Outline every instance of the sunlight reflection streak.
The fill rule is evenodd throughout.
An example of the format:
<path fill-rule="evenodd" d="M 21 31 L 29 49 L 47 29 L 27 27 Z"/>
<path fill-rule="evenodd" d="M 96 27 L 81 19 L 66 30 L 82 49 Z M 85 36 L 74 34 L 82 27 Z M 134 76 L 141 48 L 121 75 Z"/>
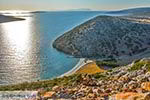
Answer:
<path fill-rule="evenodd" d="M 29 81 L 37 78 L 38 72 L 37 74 L 38 69 L 36 67 L 36 59 L 34 57 L 33 53 L 31 52 L 33 48 L 32 45 L 32 21 L 33 19 L 31 17 L 27 17 L 26 20 L 22 21 L 18 21 L 6 23 L 1 24 L 2 30 L 4 32 L 3 34 L 5 38 L 4 44 L 8 49 L 6 53 L 7 53 L 8 56 L 9 54 L 11 58 L 7 59 L 7 63 L 9 60 L 9 62 L 11 65 L 12 66 L 7 66 L 8 72 L 12 71 L 10 72 L 12 73 L 10 77 L 14 80 L 12 81 L 16 80 L 17 82 L 22 81 Z M 32 66 L 28 63 L 33 63 Z M 6 71 L 6 68 L 5 69 Z"/>
<path fill-rule="evenodd" d="M 23 57 L 25 55 L 26 55 L 25 53 L 28 49 L 30 45 L 29 41 L 30 33 L 30 25 L 31 19 L 29 18 L 27 19 L 25 20 L 27 21 L 18 21 L 14 23 L 15 22 L 5 23 L 3 25 L 3 29 L 4 29 L 6 33 L 5 33 L 7 41 L 9 43 L 9 47 L 10 45 L 13 51 L 14 49 L 16 53 L 21 53 Z"/>

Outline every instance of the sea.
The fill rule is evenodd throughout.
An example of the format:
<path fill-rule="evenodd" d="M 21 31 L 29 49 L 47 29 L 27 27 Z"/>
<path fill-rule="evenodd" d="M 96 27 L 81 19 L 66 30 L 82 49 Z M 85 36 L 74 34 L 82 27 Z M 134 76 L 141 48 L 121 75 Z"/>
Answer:
<path fill-rule="evenodd" d="M 46 80 L 55 78 L 60 76 L 69 71 L 76 66 L 80 59 L 79 58 L 75 58 L 71 56 L 58 51 L 52 47 L 52 45 L 53 41 L 61 35 L 79 25 L 101 14 L 102 14 L 102 12 L 96 11 L 53 11 L 49 12 L 33 12 L 35 13 L 27 12 L 8 12 L 3 15 L 7 15 L 25 19 L 26 20 L 8 22 L 4 23 L 0 23 L 0 85 L 13 84 L 24 82 L 28 82 L 40 80 Z"/>

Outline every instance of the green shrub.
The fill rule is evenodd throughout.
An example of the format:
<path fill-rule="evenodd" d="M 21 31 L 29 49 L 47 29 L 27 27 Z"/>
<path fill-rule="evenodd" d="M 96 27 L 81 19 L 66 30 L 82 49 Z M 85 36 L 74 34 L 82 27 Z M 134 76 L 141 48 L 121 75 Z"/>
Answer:
<path fill-rule="evenodd" d="M 93 77 L 97 79 L 105 79 L 106 77 L 107 76 L 101 73 L 96 73 L 98 74 L 94 74 Z"/>
<path fill-rule="evenodd" d="M 66 86 L 64 85 L 70 85 L 74 82 L 80 81 L 81 77 L 81 75 L 77 75 L 76 74 L 66 77 L 60 78 L 56 78 L 52 80 L 39 81 L 35 82 L 26 82 L 14 85 L 8 85 L 0 86 L 0 91 L 7 91 L 22 90 L 36 90 L 41 88 L 45 88 L 43 89 L 48 90 L 52 88 L 53 86 L 58 85 L 58 86 L 62 85 Z"/>
<path fill-rule="evenodd" d="M 131 71 L 140 70 L 145 64 L 145 66 L 148 72 L 149 70 L 150 72 L 150 62 L 148 61 L 136 61 L 134 65 L 130 68 L 129 67 L 129 71 Z"/>
<path fill-rule="evenodd" d="M 119 66 L 116 61 L 96 61 L 96 63 L 99 67 L 103 66 L 114 67 L 112 68 L 117 67 Z"/>

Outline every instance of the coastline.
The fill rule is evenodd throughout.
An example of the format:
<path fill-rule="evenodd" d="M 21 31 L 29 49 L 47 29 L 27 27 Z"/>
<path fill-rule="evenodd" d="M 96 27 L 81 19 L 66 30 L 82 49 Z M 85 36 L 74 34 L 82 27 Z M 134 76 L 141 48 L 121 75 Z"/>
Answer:
<path fill-rule="evenodd" d="M 39 100 L 43 99 L 50 100 L 56 99 L 69 100 L 105 100 L 150 100 L 150 49 L 140 49 L 141 52 L 130 52 L 130 55 L 123 55 L 123 56 L 119 53 L 118 49 L 125 48 L 122 43 L 119 47 L 115 46 L 113 47 L 117 50 L 109 48 L 110 51 L 103 53 L 105 54 L 109 54 L 111 53 L 119 56 L 113 56 L 110 58 L 117 58 L 115 59 L 108 59 L 108 56 L 106 60 L 100 59 L 90 59 L 92 58 L 82 56 L 77 59 L 75 63 L 71 64 L 63 65 L 64 69 L 69 65 L 71 69 L 66 72 L 62 73 L 62 75 L 57 73 L 57 69 L 54 73 L 58 74 L 60 76 L 50 79 L 39 80 L 31 82 L 26 82 L 9 85 L 3 84 L 5 85 L 0 85 L 0 89 L 1 93 L 7 96 L 11 96 L 10 99 L 11 99 L 14 93 L 6 93 L 12 91 L 35 91 L 36 93 L 35 95 L 33 92 L 31 97 L 35 96 L 34 97 Z M 90 50 L 90 42 L 93 46 L 96 42 L 91 41 L 86 45 L 82 45 L 85 46 L 85 50 L 80 53 L 84 53 Z M 132 44 L 130 38 L 124 36 L 123 40 L 131 42 L 128 46 Z M 76 49 L 73 44 L 68 50 L 72 51 Z M 137 42 L 139 42 L 141 38 L 131 37 Z M 61 58 L 57 61 L 61 61 L 61 59 L 65 62 L 69 61 L 65 59 Z M 42 68 L 42 72 L 46 73 L 45 70 L 47 70 Z M 17 95 L 23 97 L 22 94 L 18 93 Z M 96 54 L 91 57 L 97 57 L 97 51 Z M 101 46 L 97 45 L 93 47 L 96 48 Z M 82 40 L 80 41 L 76 44 L 81 44 Z M 77 47 L 77 49 L 75 52 L 80 52 Z M 59 64 L 54 66 L 54 67 L 61 66 Z M 132 33 L 132 29 L 127 32 Z M 95 40 L 103 42 L 105 40 Z M 101 50 L 96 50 L 99 52 L 104 52 Z M 134 45 L 137 46 L 136 50 L 138 51 L 138 45 Z M 125 54 L 126 54 L 126 51 L 121 52 Z M 113 25 L 111 22 L 107 24 Z M 92 34 L 90 38 L 95 36 Z M 75 53 L 71 53 L 72 57 Z M 22 75 L 18 75 L 23 79 Z M 71 57 L 67 57 L 68 59 L 73 58 Z M 58 70 L 63 70 L 59 67 Z M 117 38 L 113 40 L 116 42 Z M 102 45 L 106 47 L 105 43 Z M 75 39 L 74 38 L 67 38 L 69 39 Z M 88 53 L 87 54 L 91 54 L 91 51 Z M 50 57 L 44 57 L 45 59 Z M 47 64 L 51 65 L 51 62 Z M 125 63 L 129 63 L 126 66 Z M 136 25 L 133 26 L 138 28 Z M 68 43 L 70 44 L 75 41 Z M 145 29 L 145 33 L 146 31 L 148 29 Z M 146 40 L 148 38 L 148 37 L 144 39 Z M 145 48 L 146 45 L 143 44 Z M 134 31 L 133 34 L 135 37 Z M 114 30 L 114 34 L 116 33 Z M 83 47 L 81 46 L 79 49 Z M 143 48 L 142 46 L 139 48 Z M 48 69 L 48 73 L 50 73 Z M 78 57 L 73 56 L 76 58 Z M 17 98 L 15 94 L 16 99 Z M 149 39 L 150 41 L 150 36 Z M 108 44 L 108 39 L 107 42 Z M 114 45 L 116 44 L 111 44 Z M 54 62 L 56 61 L 51 61 Z M 118 65 L 121 64 L 123 65 Z M 4 98 L 6 97 L 1 97 Z"/>
<path fill-rule="evenodd" d="M 128 17 L 123 16 L 108 16 L 104 15 L 102 16 L 98 16 L 72 29 L 72 30 L 65 33 L 56 39 L 53 43 L 53 47 L 59 51 L 63 52 L 72 56 L 80 58 L 81 57 L 90 59 L 91 57 L 96 58 L 102 60 L 115 60 L 117 61 L 119 65 L 124 65 L 130 63 L 134 60 L 136 59 L 140 59 L 147 56 L 148 55 L 144 53 L 150 50 L 148 45 L 147 44 L 149 39 L 144 39 L 148 37 L 149 37 L 149 33 L 150 25 L 145 23 L 141 21 L 146 20 L 148 19 L 144 18 L 133 17 L 127 16 Z M 126 40 L 124 36 L 129 37 L 128 41 Z M 134 41 L 134 37 L 135 38 L 140 41 L 137 41 L 139 42 Z M 134 36 L 132 35 L 134 32 L 138 33 Z M 129 41 L 133 41 L 132 46 Z M 139 34 L 143 34 L 144 38 L 143 36 Z M 99 52 L 99 51 L 103 51 L 104 52 Z M 109 51 L 113 51 L 114 52 L 109 52 Z M 137 27 L 133 27 L 133 26 L 137 26 Z M 143 27 L 141 28 L 137 28 L 139 27 Z M 141 56 L 137 55 L 142 55 L 142 58 Z M 122 34 L 119 33 L 122 32 Z M 122 27 L 117 27 L 120 26 Z M 136 46 L 137 48 L 134 47 Z M 143 46 L 142 48 L 140 47 Z"/>
<path fill-rule="evenodd" d="M 75 67 L 74 67 L 69 71 L 59 76 L 60 77 L 68 76 L 73 74 L 76 73 L 77 69 L 78 70 L 87 64 L 93 62 L 92 60 L 86 60 L 85 58 L 81 58 L 78 63 L 77 63 Z"/>

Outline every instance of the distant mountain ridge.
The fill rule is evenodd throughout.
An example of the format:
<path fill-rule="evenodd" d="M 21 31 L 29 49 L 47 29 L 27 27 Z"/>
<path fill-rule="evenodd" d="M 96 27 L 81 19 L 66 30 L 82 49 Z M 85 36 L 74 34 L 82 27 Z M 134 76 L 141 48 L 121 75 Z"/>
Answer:
<path fill-rule="evenodd" d="M 137 13 L 147 13 L 145 12 L 149 13 L 148 12 L 150 13 L 150 7 L 143 7 L 141 8 L 134 8 L 126 9 L 115 11 L 108 11 L 107 13 L 115 14 L 116 13 L 122 13 L 123 15 L 123 13 L 127 14 L 132 13 L 130 14 Z"/>
<path fill-rule="evenodd" d="M 70 9 L 66 11 L 92 11 L 92 9 L 86 8 L 80 8 L 78 9 Z"/>

